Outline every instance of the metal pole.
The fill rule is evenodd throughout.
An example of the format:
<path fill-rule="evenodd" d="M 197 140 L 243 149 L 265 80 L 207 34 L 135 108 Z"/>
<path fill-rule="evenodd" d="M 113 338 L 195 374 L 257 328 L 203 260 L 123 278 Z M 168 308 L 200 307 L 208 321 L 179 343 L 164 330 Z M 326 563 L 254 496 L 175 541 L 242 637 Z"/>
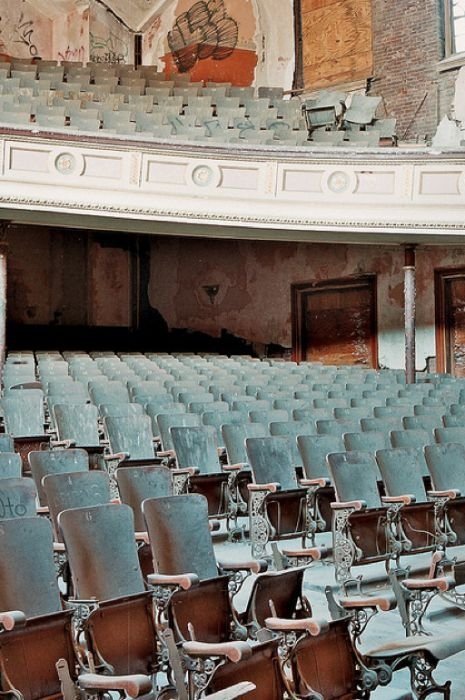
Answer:
<path fill-rule="evenodd" d="M 0 244 L 0 376 L 2 376 L 5 359 L 6 349 L 6 320 L 7 298 L 7 247 Z"/>
<path fill-rule="evenodd" d="M 415 276 L 415 248 L 411 246 L 405 248 L 404 284 L 404 307 L 405 329 L 405 361 L 406 383 L 411 384 L 415 383 L 415 373 L 416 367 L 415 358 L 416 354 L 415 347 L 415 313 L 416 309 L 415 304 L 416 291 Z"/>

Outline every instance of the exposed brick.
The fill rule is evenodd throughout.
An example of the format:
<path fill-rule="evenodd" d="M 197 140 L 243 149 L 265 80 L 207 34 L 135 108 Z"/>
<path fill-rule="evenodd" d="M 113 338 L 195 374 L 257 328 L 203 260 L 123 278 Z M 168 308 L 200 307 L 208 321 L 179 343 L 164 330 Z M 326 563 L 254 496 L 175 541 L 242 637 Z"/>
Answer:
<path fill-rule="evenodd" d="M 398 119 L 397 133 L 401 138 L 407 130 L 406 139 L 422 141 L 427 134 L 431 138 L 442 115 L 449 112 L 454 90 L 455 73 L 438 74 L 438 63 L 443 56 L 443 3 L 436 0 L 372 0 L 373 18 L 374 80 L 369 93 L 382 95 L 390 115 Z"/>

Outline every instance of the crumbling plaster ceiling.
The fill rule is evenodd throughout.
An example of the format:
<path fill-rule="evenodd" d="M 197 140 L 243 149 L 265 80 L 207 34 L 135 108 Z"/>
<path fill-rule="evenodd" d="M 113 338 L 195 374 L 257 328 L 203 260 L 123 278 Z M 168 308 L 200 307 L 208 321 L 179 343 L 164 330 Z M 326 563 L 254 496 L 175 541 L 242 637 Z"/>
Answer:
<path fill-rule="evenodd" d="M 149 24 L 154 16 L 162 12 L 170 6 L 176 0 L 94 0 L 95 2 L 111 11 L 127 25 L 129 29 L 136 32 L 144 30 L 145 26 Z M 54 19 L 64 14 L 68 14 L 74 11 L 84 12 L 89 6 L 89 0 L 28 0 L 29 4 L 34 6 L 40 13 L 52 19 Z"/>

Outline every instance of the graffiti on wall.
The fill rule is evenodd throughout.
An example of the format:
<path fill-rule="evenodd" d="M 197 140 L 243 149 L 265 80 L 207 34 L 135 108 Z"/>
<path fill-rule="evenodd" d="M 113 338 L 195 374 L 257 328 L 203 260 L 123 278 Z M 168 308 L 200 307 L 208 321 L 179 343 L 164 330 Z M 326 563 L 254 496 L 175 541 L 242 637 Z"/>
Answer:
<path fill-rule="evenodd" d="M 127 63 L 129 55 L 129 47 L 122 39 L 109 30 L 108 36 L 104 37 L 98 36 L 90 32 L 90 61 L 97 63 L 113 63 L 111 64 Z"/>
<path fill-rule="evenodd" d="M 34 22 L 25 18 L 24 14 L 21 10 L 18 20 L 14 25 L 14 33 L 16 37 L 13 43 L 18 43 L 26 46 L 31 57 L 36 57 L 39 55 L 39 51 L 33 37 L 34 31 Z"/>
<path fill-rule="evenodd" d="M 73 48 L 68 45 L 65 51 L 58 51 L 58 60 L 63 61 L 85 61 L 86 55 L 85 47 L 81 46 L 77 48 Z"/>
<path fill-rule="evenodd" d="M 179 72 L 189 72 L 198 61 L 209 58 L 217 60 L 224 60 L 232 54 L 238 42 L 238 24 L 232 17 L 228 15 L 223 0 L 197 1 L 188 11 L 178 16 L 172 29 L 168 34 L 168 43 Z"/>

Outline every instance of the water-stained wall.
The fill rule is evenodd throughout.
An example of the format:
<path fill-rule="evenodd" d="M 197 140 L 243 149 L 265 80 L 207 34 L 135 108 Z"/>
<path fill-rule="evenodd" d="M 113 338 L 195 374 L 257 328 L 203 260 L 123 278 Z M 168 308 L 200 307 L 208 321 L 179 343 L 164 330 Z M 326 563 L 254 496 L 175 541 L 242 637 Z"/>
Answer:
<path fill-rule="evenodd" d="M 0 4 L 0 53 L 26 59 L 32 59 L 37 57 L 50 58 L 53 51 L 53 22 L 27 2 L 19 2 L 15 0 L 3 0 Z"/>
<path fill-rule="evenodd" d="M 371 273 L 377 274 L 378 359 L 381 366 L 403 367 L 404 357 L 403 277 L 404 252 L 401 247 L 362 246 L 248 241 L 157 238 L 152 241 L 152 273 L 149 291 L 150 300 L 172 328 L 189 328 L 218 336 L 223 329 L 259 346 L 275 344 L 290 348 L 292 344 L 291 285 L 295 283 L 318 281 Z M 463 248 L 420 247 L 417 252 L 417 365 L 420 370 L 425 366 L 426 358 L 435 355 L 434 270 L 441 267 L 465 266 L 465 253 Z M 216 296 L 210 298 L 208 288 L 219 287 Z"/>

